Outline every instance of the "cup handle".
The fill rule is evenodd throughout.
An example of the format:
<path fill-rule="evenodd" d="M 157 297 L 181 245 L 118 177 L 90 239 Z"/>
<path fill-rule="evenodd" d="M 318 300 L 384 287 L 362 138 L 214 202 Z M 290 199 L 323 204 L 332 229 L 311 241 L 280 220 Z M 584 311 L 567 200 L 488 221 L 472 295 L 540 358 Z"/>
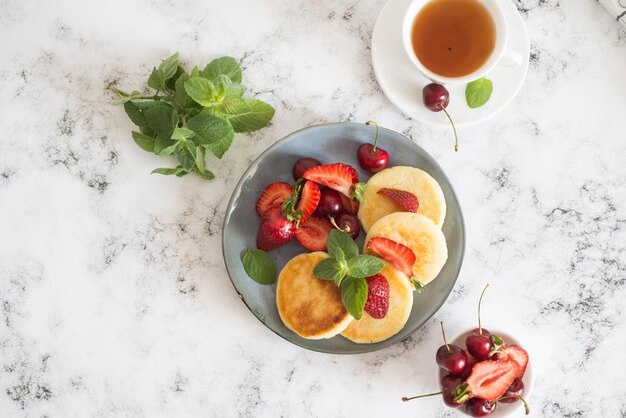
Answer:
<path fill-rule="evenodd" d="M 522 63 L 523 59 L 521 54 L 517 52 L 511 51 L 506 51 L 500 60 L 497 65 L 503 67 L 512 68 L 519 67 Z"/>

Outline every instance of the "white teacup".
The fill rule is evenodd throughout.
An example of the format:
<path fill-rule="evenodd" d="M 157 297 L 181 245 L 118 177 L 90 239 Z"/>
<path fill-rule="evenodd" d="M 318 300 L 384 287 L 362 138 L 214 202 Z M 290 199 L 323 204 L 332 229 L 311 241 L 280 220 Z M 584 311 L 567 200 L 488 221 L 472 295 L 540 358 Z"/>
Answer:
<path fill-rule="evenodd" d="M 475 0 L 486 8 L 493 20 L 495 28 L 495 45 L 491 54 L 481 67 L 469 74 L 459 77 L 448 77 L 437 74 L 431 71 L 423 65 L 415 54 L 412 43 L 412 34 L 413 24 L 417 15 L 427 3 L 434 0 L 413 0 L 408 7 L 405 13 L 402 30 L 402 36 L 405 51 L 410 60 L 421 73 L 432 81 L 442 84 L 464 84 L 482 77 L 497 65 L 512 67 L 521 66 L 521 55 L 514 52 L 505 52 L 507 40 L 507 30 L 505 18 L 497 0 Z"/>

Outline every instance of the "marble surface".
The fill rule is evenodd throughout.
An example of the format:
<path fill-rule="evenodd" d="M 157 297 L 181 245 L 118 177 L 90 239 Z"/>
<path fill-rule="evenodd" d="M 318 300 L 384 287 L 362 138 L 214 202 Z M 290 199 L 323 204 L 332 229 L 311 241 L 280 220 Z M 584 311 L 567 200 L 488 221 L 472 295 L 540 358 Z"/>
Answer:
<path fill-rule="evenodd" d="M 527 81 L 516 99 L 497 118 L 461 131 L 461 151 L 454 154 L 450 129 L 424 126 L 400 114 L 379 91 L 370 63 L 369 38 L 382 1 L 188 1 L 150 0 L 101 2 L 0 0 L 0 128 L 0 415 L 4 417 L 169 417 L 173 416 L 258 417 L 451 417 L 457 415 L 435 398 L 403 405 L 400 396 L 436 390 L 434 351 L 440 344 L 438 321 L 444 320 L 451 335 L 472 326 L 479 293 L 485 282 L 492 283 L 483 308 L 484 325 L 514 334 L 530 351 L 537 381 L 530 401 L 535 417 L 626 417 L 626 381 L 621 352 L 626 344 L 626 131 L 626 32 L 596 1 L 516 0 L 531 37 L 531 63 Z M 247 166 L 271 143 L 303 126 L 332 121 L 364 121 L 371 118 L 406 135 L 432 153 L 448 173 L 464 207 L 468 232 L 468 248 L 462 273 L 448 302 L 426 325 L 402 343 L 376 353 L 354 356 L 334 356 L 305 351 L 280 339 L 261 324 L 238 299 L 225 272 L 220 248 L 222 216 L 232 189 Z M 207 161 L 218 178 L 208 183 L 192 176 L 179 179 L 148 174 L 165 161 L 139 149 L 129 137 L 132 126 L 121 108 L 111 106 L 107 87 L 138 88 L 155 62 L 177 50 L 188 64 L 200 64 L 225 53 L 241 59 L 247 87 L 278 110 L 270 128 L 239 136 L 223 160 Z"/>

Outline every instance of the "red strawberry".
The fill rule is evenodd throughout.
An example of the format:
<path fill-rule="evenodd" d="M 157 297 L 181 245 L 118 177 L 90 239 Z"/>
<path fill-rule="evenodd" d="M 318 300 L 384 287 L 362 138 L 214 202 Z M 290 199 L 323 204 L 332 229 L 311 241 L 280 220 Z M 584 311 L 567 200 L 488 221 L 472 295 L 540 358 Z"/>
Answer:
<path fill-rule="evenodd" d="M 289 242 L 295 236 L 295 222 L 287 219 L 287 217 L 283 212 L 281 207 L 273 207 L 266 211 L 261 220 L 257 236 L 257 248 L 266 251 L 270 251 Z"/>
<path fill-rule="evenodd" d="M 517 345 L 505 345 L 499 349 L 505 353 L 507 358 L 514 361 L 518 364 L 520 370 L 517 376 L 521 378 L 524 375 L 529 359 L 528 353 L 524 349 Z"/>
<path fill-rule="evenodd" d="M 360 206 L 359 202 L 342 194 L 339 194 L 345 212 L 351 215 L 356 215 L 358 212 Z"/>
<path fill-rule="evenodd" d="M 382 274 L 377 274 L 366 279 L 368 287 L 368 294 L 366 303 L 364 309 L 373 319 L 381 319 L 385 317 L 389 308 L 389 284 L 386 278 Z"/>
<path fill-rule="evenodd" d="M 291 196 L 292 192 L 292 186 L 284 182 L 275 182 L 266 187 L 259 198 L 256 204 L 256 211 L 259 216 L 263 216 L 266 211 L 273 207 L 280 207 L 285 199 Z"/>
<path fill-rule="evenodd" d="M 305 223 L 301 223 L 299 227 L 295 232 L 296 240 L 305 248 L 310 251 L 325 251 L 327 247 L 327 239 L 330 232 L 333 228 L 333 226 L 329 220 L 325 218 L 310 217 Z"/>
<path fill-rule="evenodd" d="M 455 401 L 462 403 L 466 401 L 470 398 L 477 397 L 489 401 L 494 401 L 503 395 L 515 379 L 519 372 L 519 366 L 515 361 L 507 360 L 485 360 L 474 365 L 471 373 L 464 384 L 455 389 Z"/>
<path fill-rule="evenodd" d="M 321 196 L 321 192 L 318 186 L 314 183 L 310 181 L 307 181 L 304 186 L 301 193 L 301 197 L 299 203 L 297 204 L 296 211 L 303 211 L 300 220 L 301 224 L 305 222 L 313 213 L 316 209 L 319 203 Z"/>
<path fill-rule="evenodd" d="M 400 207 L 403 211 L 410 212 L 417 212 L 419 206 L 419 202 L 416 196 L 412 193 L 402 190 L 390 188 L 382 188 L 377 191 L 377 194 L 381 195 L 387 198 L 393 202 Z"/>
<path fill-rule="evenodd" d="M 409 248 L 390 239 L 379 237 L 374 237 L 369 240 L 367 246 L 370 249 L 408 276 L 409 278 L 413 276 L 412 269 L 416 259 L 414 252 Z"/>
<path fill-rule="evenodd" d="M 304 178 L 337 191 L 351 198 L 353 186 L 358 182 L 358 173 L 354 168 L 348 165 L 340 163 L 334 163 L 310 168 L 304 172 L 303 177 Z"/>

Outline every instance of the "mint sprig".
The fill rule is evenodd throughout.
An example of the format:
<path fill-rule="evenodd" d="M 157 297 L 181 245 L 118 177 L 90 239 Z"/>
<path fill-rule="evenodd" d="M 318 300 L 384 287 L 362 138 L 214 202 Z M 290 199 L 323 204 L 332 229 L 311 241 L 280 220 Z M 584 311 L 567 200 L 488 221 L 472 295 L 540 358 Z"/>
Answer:
<path fill-rule="evenodd" d="M 322 280 L 332 280 L 341 289 L 342 297 L 342 302 L 347 311 L 356 319 L 360 319 L 367 299 L 368 290 L 365 278 L 379 273 L 383 268 L 382 262 L 375 257 L 367 255 L 360 255 L 356 243 L 343 231 L 332 229 L 329 234 L 327 241 L 327 249 L 330 256 L 318 263 L 314 269 L 315 276 Z"/>
<path fill-rule="evenodd" d="M 223 57 L 213 60 L 200 71 L 197 66 L 189 73 L 183 68 L 177 53 L 160 62 L 160 66 L 153 69 L 147 81 L 147 87 L 155 91 L 152 95 L 137 91 L 127 92 L 115 88 L 111 89 L 120 97 L 113 104 L 122 104 L 129 118 L 140 129 L 132 132 L 133 139 L 143 150 L 162 156 L 175 156 L 180 164 L 174 168 L 159 168 L 151 172 L 160 174 L 181 176 L 194 172 L 205 180 L 214 178 L 213 173 L 206 168 L 205 156 L 207 151 L 221 159 L 232 144 L 235 133 L 255 131 L 269 124 L 275 113 L 274 108 L 261 100 L 245 98 L 240 64 L 232 57 Z"/>

